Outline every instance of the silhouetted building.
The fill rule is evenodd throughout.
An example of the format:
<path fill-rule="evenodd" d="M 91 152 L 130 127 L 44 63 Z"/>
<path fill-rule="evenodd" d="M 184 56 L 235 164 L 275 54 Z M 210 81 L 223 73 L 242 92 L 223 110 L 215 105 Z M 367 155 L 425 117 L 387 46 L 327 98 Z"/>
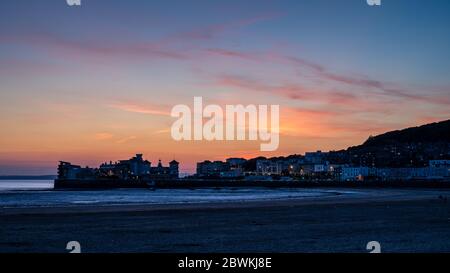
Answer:
<path fill-rule="evenodd" d="M 72 165 L 72 164 L 68 162 L 60 161 L 60 163 L 58 167 L 58 177 L 62 179 L 76 179 L 79 172 L 80 172 L 81 166 L 77 165 Z"/>
<path fill-rule="evenodd" d="M 155 167 L 151 167 L 150 170 L 150 178 L 157 179 L 169 179 L 178 178 L 179 176 L 179 164 L 178 162 L 174 160 L 169 163 L 169 167 L 164 167 L 161 162 L 161 160 L 159 160 L 158 165 Z"/>
<path fill-rule="evenodd" d="M 219 161 L 203 161 L 205 162 L 201 162 L 197 163 L 197 170 L 196 175 L 199 177 L 221 177 L 221 175 L 225 172 L 231 171 L 230 170 L 230 166 L 227 162 Z"/>
<path fill-rule="evenodd" d="M 179 176 L 179 162 L 175 161 L 177 160 L 171 160 L 173 161 L 169 162 L 169 170 L 171 177 L 175 177 L 178 178 Z"/>
<path fill-rule="evenodd" d="M 229 158 L 225 160 L 229 165 L 231 170 L 232 169 L 243 169 L 243 165 L 247 162 L 247 160 L 243 158 Z"/>
<path fill-rule="evenodd" d="M 78 179 L 82 180 L 93 179 L 134 181 L 176 179 L 179 177 L 179 163 L 174 160 L 169 163 L 169 167 L 163 167 L 160 160 L 156 167 L 151 167 L 151 162 L 144 160 L 142 154 L 136 154 L 136 156 L 129 159 L 116 162 L 102 163 L 98 169 L 87 168 L 82 168 L 77 165 L 73 165 L 68 162 L 63 162 L 61 161 L 58 167 L 58 179 L 74 180 Z"/>
<path fill-rule="evenodd" d="M 150 173 L 151 164 L 148 160 L 144 160 L 142 154 L 136 154 L 136 156 L 128 160 L 121 160 L 117 162 L 113 163 L 105 163 L 101 164 L 99 170 L 102 176 L 107 177 L 113 177 L 121 179 L 138 179 L 143 176 L 151 174 Z"/>
<path fill-rule="evenodd" d="M 305 160 L 307 163 L 316 164 L 323 164 L 328 153 L 325 153 L 319 150 L 320 151 L 314 152 L 306 152 L 305 155 Z"/>
<path fill-rule="evenodd" d="M 61 179 L 73 180 L 80 179 L 95 179 L 97 173 L 96 170 L 88 167 L 82 168 L 81 166 L 77 165 L 72 165 L 72 164 L 68 162 L 60 161 L 60 163 L 58 167 L 58 178 Z"/>

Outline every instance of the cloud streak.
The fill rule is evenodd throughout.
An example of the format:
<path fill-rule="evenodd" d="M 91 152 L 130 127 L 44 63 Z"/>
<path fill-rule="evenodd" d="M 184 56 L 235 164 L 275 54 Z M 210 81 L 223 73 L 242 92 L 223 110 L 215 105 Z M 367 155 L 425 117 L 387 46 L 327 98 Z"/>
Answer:
<path fill-rule="evenodd" d="M 207 40 L 211 40 L 222 33 L 248 26 L 279 17 L 281 13 L 269 13 L 261 15 L 225 23 L 207 26 L 189 31 L 170 34 L 163 38 L 151 41 L 145 40 L 133 39 L 134 42 L 129 42 L 131 39 L 121 40 L 112 40 L 107 37 L 103 39 L 90 40 L 76 39 L 62 35 L 58 35 L 54 33 L 42 31 L 19 35 L 4 35 L 0 36 L 0 45 L 12 44 L 16 45 L 18 44 L 46 50 L 52 53 L 58 52 L 68 57 L 72 56 L 77 59 L 81 56 L 85 56 L 99 60 L 103 60 L 106 58 L 129 57 L 152 59 L 166 59 L 178 61 L 183 61 L 193 58 L 189 52 L 193 43 L 201 43 Z"/>
<path fill-rule="evenodd" d="M 166 109 L 166 107 L 164 106 L 154 105 L 148 106 L 130 102 L 116 102 L 118 103 L 113 103 L 106 105 L 109 107 L 123 111 L 134 113 L 151 115 L 166 116 L 170 116 L 170 110 Z"/>
<path fill-rule="evenodd" d="M 229 75 L 221 75 L 216 80 L 216 84 L 223 87 L 237 88 L 253 92 L 262 92 L 277 96 L 279 96 L 294 100 L 303 101 L 307 101 L 322 102 L 336 106 L 342 106 L 353 110 L 356 108 L 369 112 L 373 110 L 375 106 L 382 107 L 376 102 L 367 100 L 349 92 L 341 91 L 326 91 L 319 89 L 313 90 L 297 84 L 268 85 L 261 81 L 257 81 L 248 77 Z M 381 108 L 377 108 L 378 111 Z"/>
<path fill-rule="evenodd" d="M 446 105 L 450 105 L 450 100 L 448 96 L 436 95 L 424 95 L 413 93 L 414 90 L 399 88 L 397 84 L 387 83 L 382 81 L 371 79 L 365 76 L 346 75 L 335 73 L 330 71 L 324 66 L 302 58 L 284 55 L 273 52 L 267 54 L 229 50 L 221 48 L 210 48 L 205 51 L 222 57 L 237 58 L 246 61 L 250 61 L 262 63 L 266 63 L 270 62 L 275 63 L 289 65 L 298 70 L 307 70 L 313 73 L 319 80 L 331 83 L 338 83 L 345 86 L 363 88 L 360 93 L 369 95 L 382 96 L 411 100 L 433 104 Z M 245 77 L 233 76 L 220 76 L 219 83 L 232 86 L 249 88 L 251 85 L 254 90 L 267 91 L 267 87 L 253 80 L 245 79 Z M 292 99 L 303 99 L 310 97 L 307 90 L 298 85 L 286 86 L 278 88 L 278 93 Z M 341 102 L 345 99 L 347 101 L 355 100 L 356 97 L 349 92 L 341 92 L 328 92 L 331 97 L 330 101 Z M 272 93 L 277 88 L 269 88 Z"/>

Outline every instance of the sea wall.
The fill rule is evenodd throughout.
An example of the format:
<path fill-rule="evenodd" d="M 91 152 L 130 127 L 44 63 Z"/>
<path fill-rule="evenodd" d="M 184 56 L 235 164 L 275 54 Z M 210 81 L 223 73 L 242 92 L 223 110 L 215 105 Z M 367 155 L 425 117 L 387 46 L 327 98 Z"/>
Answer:
<path fill-rule="evenodd" d="M 119 180 L 60 180 L 56 179 L 54 185 L 54 189 L 101 189 L 124 188 L 203 188 L 226 187 L 302 187 L 306 188 L 313 187 L 339 187 L 360 188 L 360 187 L 385 188 L 450 188 L 450 181 L 444 180 L 434 181 L 425 180 L 403 181 L 399 180 L 395 181 L 348 181 L 344 182 L 340 181 L 258 181 L 232 180 L 210 179 L 187 179 L 165 180 L 156 181 L 152 184 L 141 182 L 135 182 Z"/>

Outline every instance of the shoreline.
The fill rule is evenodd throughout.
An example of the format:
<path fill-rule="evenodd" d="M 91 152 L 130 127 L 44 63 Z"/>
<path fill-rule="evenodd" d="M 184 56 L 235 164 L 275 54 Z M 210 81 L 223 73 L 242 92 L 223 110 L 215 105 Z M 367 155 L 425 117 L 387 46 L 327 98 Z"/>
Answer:
<path fill-rule="evenodd" d="M 122 213 L 181 210 L 188 211 L 192 210 L 223 209 L 256 208 L 281 207 L 313 206 L 347 204 L 355 204 L 410 201 L 425 200 L 439 200 L 439 197 L 445 198 L 450 197 L 450 190 L 442 189 L 421 189 L 417 188 L 411 189 L 382 189 L 352 188 L 349 194 L 350 188 L 326 188 L 328 195 L 306 197 L 278 198 L 268 199 L 221 201 L 214 202 L 210 201 L 202 202 L 170 203 L 145 203 L 139 204 L 127 203 L 123 204 L 79 205 L 74 204 L 61 206 L 10 207 L 6 207 L 0 208 L 0 216 L 7 215 L 19 215 L 86 214 L 107 213 L 124 212 Z"/>
<path fill-rule="evenodd" d="M 371 241 L 379 241 L 383 252 L 450 252 L 450 242 L 442 239 L 450 237 L 450 202 L 437 196 L 450 196 L 450 191 L 424 190 L 372 190 L 366 195 L 341 195 L 334 197 L 293 200 L 264 201 L 171 205 L 138 205 L 99 207 L 87 206 L 56 208 L 14 209 L 0 210 L 0 253 L 67 253 L 66 244 L 70 241 L 77 241 L 81 243 L 83 253 L 309 253 L 367 253 L 366 244 Z"/>
<path fill-rule="evenodd" d="M 151 183 L 147 183 L 143 181 L 133 182 L 122 180 L 78 180 L 54 179 L 54 189 L 69 190 L 73 189 L 78 190 L 85 189 L 89 190 L 104 189 L 135 188 L 150 188 L 173 189 L 207 188 L 234 187 L 238 188 L 247 187 L 288 188 L 327 188 L 331 187 L 362 188 L 450 188 L 450 182 L 448 178 L 446 179 L 432 179 L 428 180 L 424 179 L 414 180 L 379 180 L 357 181 L 340 181 L 335 179 L 331 180 L 294 180 L 290 181 L 276 180 L 270 180 L 216 179 L 186 179 L 164 180 L 157 180 Z"/>

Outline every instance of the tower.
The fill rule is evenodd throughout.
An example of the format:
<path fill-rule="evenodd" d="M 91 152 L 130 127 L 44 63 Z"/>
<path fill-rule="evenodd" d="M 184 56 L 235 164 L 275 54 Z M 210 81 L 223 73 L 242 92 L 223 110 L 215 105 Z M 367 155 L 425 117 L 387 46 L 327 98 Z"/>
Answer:
<path fill-rule="evenodd" d="M 169 173 L 171 178 L 179 178 L 179 162 L 175 161 L 177 160 L 172 160 L 169 164 Z"/>

